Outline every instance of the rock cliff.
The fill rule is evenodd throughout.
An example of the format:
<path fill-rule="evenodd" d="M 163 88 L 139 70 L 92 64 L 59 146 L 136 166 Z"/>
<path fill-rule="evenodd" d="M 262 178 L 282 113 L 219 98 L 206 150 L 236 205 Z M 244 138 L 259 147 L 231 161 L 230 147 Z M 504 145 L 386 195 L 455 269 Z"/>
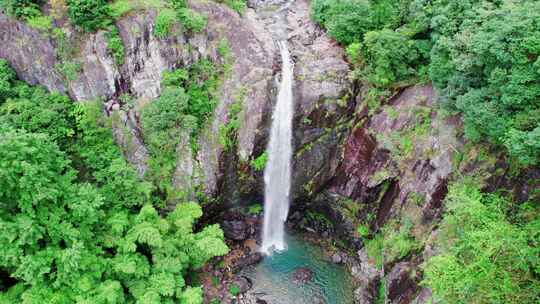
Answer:
<path fill-rule="evenodd" d="M 264 12 L 248 9 L 243 16 L 222 5 L 194 1 L 190 6 L 208 17 L 208 26 L 203 32 L 195 34 L 180 32 L 163 40 L 154 36 L 153 29 L 156 12 L 150 9 L 128 14 L 116 21 L 125 49 L 125 61 L 118 67 L 108 49 L 104 30 L 91 34 L 83 34 L 70 29 L 67 36 L 76 50 L 75 59 L 81 65 L 74 79 L 67 79 L 56 68 L 63 63 L 59 55 L 60 42 L 47 33 L 41 32 L 4 14 L 0 14 L 0 41 L 8 47 L 0 49 L 0 57 L 8 59 L 21 78 L 32 84 L 41 84 L 50 90 L 68 93 L 76 102 L 101 98 L 109 115 L 118 110 L 119 118 L 114 125 L 117 142 L 123 147 L 126 156 L 142 176 L 146 170 L 148 153 L 141 136 L 142 131 L 139 120 L 141 106 L 159 96 L 161 75 L 165 71 L 188 65 L 201 58 L 207 58 L 217 63 L 225 64 L 217 52 L 218 44 L 225 38 L 231 49 L 230 70 L 224 78 L 220 90 L 220 101 L 211 120 L 199 140 L 198 156 L 185 149 L 178 149 L 178 162 L 174 184 L 189 191 L 200 185 L 208 195 L 220 195 L 227 200 L 259 196 L 262 191 L 262 174 L 249 166 L 249 162 L 264 152 L 274 99 L 279 68 L 279 55 L 273 40 L 288 38 L 296 62 L 295 81 L 296 102 L 295 137 L 297 152 L 295 159 L 295 197 L 309 194 L 303 186 L 309 182 L 313 191 L 325 184 L 333 174 L 338 163 L 328 160 L 337 158 L 339 144 L 345 130 L 333 130 L 334 125 L 352 118 L 350 103 L 352 92 L 347 76 L 349 68 L 343 57 L 343 51 L 309 20 L 309 5 L 307 1 L 296 1 L 285 11 L 278 5 L 272 10 L 283 10 L 277 14 L 267 7 Z M 230 104 L 238 100 L 243 105 L 237 137 L 237 146 L 226 152 L 218 137 L 220 127 L 227 123 Z M 125 93 L 136 99 L 136 105 L 130 108 L 122 104 L 121 97 Z"/>

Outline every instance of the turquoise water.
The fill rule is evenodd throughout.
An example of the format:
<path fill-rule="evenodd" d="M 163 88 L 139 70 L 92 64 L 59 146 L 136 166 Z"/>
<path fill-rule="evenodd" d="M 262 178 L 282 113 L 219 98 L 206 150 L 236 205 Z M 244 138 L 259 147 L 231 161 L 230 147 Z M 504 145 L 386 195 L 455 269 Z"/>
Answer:
<path fill-rule="evenodd" d="M 352 304 L 354 286 L 350 275 L 344 266 L 336 265 L 326 260 L 322 249 L 295 236 L 286 235 L 287 250 L 265 258 L 260 264 L 243 269 L 241 274 L 253 280 L 253 287 L 249 292 L 273 304 L 308 304 L 319 303 L 315 299 L 322 299 L 327 304 Z M 311 281 L 303 284 L 293 284 L 292 275 L 298 267 L 306 267 L 312 270 L 314 274 Z"/>

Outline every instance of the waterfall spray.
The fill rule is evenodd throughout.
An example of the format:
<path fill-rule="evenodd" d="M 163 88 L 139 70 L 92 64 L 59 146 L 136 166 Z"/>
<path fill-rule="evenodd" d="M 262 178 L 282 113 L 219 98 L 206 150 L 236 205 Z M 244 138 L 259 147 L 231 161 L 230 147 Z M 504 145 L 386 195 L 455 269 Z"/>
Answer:
<path fill-rule="evenodd" d="M 272 250 L 282 250 L 286 249 L 284 237 L 284 226 L 288 215 L 291 183 L 292 136 L 293 104 L 292 86 L 293 78 L 293 67 L 286 41 L 278 41 L 278 45 L 282 59 L 282 77 L 279 89 L 276 106 L 272 117 L 272 121 L 270 137 L 268 148 L 268 162 L 264 171 L 265 193 L 264 214 L 263 235 L 261 251 L 266 254 L 271 254 Z"/>

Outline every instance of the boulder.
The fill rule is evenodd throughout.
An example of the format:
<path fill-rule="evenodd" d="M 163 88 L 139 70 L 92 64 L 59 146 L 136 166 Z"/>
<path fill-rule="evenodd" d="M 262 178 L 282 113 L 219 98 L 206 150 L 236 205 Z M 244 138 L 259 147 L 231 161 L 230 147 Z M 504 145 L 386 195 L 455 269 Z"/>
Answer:
<path fill-rule="evenodd" d="M 353 276 L 359 281 L 360 285 L 361 286 L 354 291 L 354 304 L 373 304 L 378 295 L 381 273 L 375 266 L 371 264 L 366 253 L 363 249 L 358 251 L 358 262 L 353 265 L 351 271 Z"/>
<path fill-rule="evenodd" d="M 224 221 L 221 225 L 222 228 L 226 237 L 233 240 L 240 241 L 247 239 L 249 233 L 248 228 L 249 228 L 245 221 L 239 220 L 231 220 L 229 221 Z"/>
<path fill-rule="evenodd" d="M 397 304 L 407 304 L 412 300 L 418 289 L 418 285 L 412 277 L 413 267 L 409 262 L 400 262 L 393 267 L 391 271 L 388 275 L 386 279 L 386 286 L 387 296 L 390 303 Z"/>
<path fill-rule="evenodd" d="M 250 279 L 244 276 L 238 276 L 234 278 L 232 284 L 238 287 L 239 289 L 239 293 L 244 293 L 251 289 L 252 287 L 252 283 Z"/>
<path fill-rule="evenodd" d="M 259 252 L 255 252 L 253 253 L 247 254 L 243 256 L 239 259 L 235 261 L 233 266 L 232 267 L 232 271 L 238 271 L 248 266 L 254 265 L 262 261 L 263 257 L 263 255 Z"/>
<path fill-rule="evenodd" d="M 341 264 L 343 261 L 342 255 L 339 253 L 337 252 L 333 254 L 331 258 L 332 263 L 339 264 Z"/>
<path fill-rule="evenodd" d="M 308 282 L 312 280 L 313 276 L 313 271 L 310 269 L 306 267 L 300 267 L 295 269 L 292 275 L 292 282 L 296 284 L 303 284 Z"/>

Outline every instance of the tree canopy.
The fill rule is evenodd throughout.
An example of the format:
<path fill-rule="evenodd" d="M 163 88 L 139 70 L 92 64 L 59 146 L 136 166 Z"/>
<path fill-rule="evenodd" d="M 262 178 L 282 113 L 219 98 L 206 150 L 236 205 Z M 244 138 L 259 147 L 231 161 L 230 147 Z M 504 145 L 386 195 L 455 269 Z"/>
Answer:
<path fill-rule="evenodd" d="M 523 167 L 538 165 L 540 161 L 540 38 L 540 2 L 531 0 L 462 0 L 458 1 L 442 0 L 429 1 L 423 0 L 314 0 L 312 4 L 312 18 L 328 30 L 329 35 L 349 47 L 349 54 L 357 69 L 354 74 L 373 86 L 380 88 L 391 88 L 429 78 L 441 94 L 440 103 L 448 110 L 461 113 L 465 126 L 465 135 L 472 141 L 484 140 L 497 147 L 504 148 L 510 157 Z"/>
<path fill-rule="evenodd" d="M 0 104 L 0 272 L 7 275 L 0 280 L 0 303 L 180 303 L 191 304 L 202 303 L 202 291 L 199 286 L 187 286 L 184 276 L 201 266 L 214 256 L 222 255 L 229 251 L 223 240 L 223 233 L 217 225 L 210 225 L 195 233 L 194 224 L 202 215 L 201 207 L 196 202 L 182 202 L 170 213 L 163 215 L 153 206 L 160 203 L 153 194 L 155 185 L 139 179 L 135 171 L 123 158 L 119 150 L 113 143 L 111 131 L 101 113 L 99 103 L 75 104 L 65 96 L 47 93 L 41 88 L 28 86 L 16 81 L 4 61 L 0 60 L 0 73 L 4 92 Z"/>

